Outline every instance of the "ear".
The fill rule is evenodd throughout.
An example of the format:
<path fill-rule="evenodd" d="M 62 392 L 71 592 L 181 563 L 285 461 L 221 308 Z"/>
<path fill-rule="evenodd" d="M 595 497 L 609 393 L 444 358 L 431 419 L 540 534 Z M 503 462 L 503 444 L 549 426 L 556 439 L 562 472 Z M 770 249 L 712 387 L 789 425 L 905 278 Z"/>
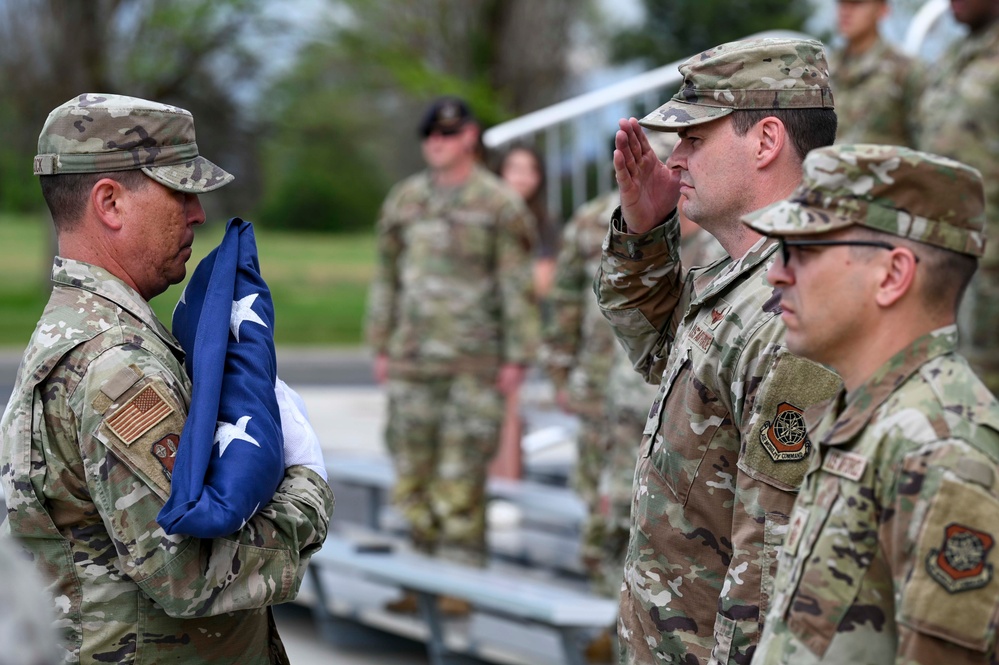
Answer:
<path fill-rule="evenodd" d="M 889 252 L 887 262 L 879 283 L 875 298 L 878 305 L 885 308 L 890 307 L 899 301 L 911 291 L 916 276 L 917 260 L 912 251 L 902 247 L 897 247 Z"/>
<path fill-rule="evenodd" d="M 90 192 L 90 204 L 100 222 L 110 230 L 118 231 L 123 227 L 125 189 L 121 184 L 111 178 L 103 178 L 94 184 Z"/>
<path fill-rule="evenodd" d="M 769 116 L 758 122 L 755 128 L 758 143 L 755 156 L 757 168 L 766 168 L 778 158 L 788 141 L 787 133 L 782 121 L 775 117 Z"/>

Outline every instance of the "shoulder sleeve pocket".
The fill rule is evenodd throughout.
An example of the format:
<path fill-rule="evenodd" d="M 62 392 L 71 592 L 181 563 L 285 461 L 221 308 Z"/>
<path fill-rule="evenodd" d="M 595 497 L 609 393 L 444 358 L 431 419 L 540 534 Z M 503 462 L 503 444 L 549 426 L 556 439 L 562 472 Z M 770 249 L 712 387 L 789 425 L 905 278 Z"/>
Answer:
<path fill-rule="evenodd" d="M 959 482 L 945 476 L 932 501 L 915 549 L 912 574 L 904 588 L 900 611 L 900 621 L 916 630 L 977 651 L 986 651 L 993 640 L 993 627 L 999 600 L 999 585 L 994 574 L 995 540 L 999 535 L 999 500 L 978 484 Z"/>
<path fill-rule="evenodd" d="M 813 362 L 800 358 L 782 349 L 762 383 L 753 405 L 752 424 L 739 461 L 740 469 L 752 477 L 785 490 L 793 490 L 799 487 L 808 468 L 812 444 L 807 434 L 803 412 L 812 405 L 830 398 L 840 389 L 840 379 L 836 374 Z"/>
<path fill-rule="evenodd" d="M 98 438 L 131 468 L 148 479 L 153 489 L 165 500 L 170 494 L 170 479 L 180 437 L 186 417 L 184 410 L 162 378 L 152 375 L 136 382 L 117 396 L 106 408 L 98 432 Z"/>

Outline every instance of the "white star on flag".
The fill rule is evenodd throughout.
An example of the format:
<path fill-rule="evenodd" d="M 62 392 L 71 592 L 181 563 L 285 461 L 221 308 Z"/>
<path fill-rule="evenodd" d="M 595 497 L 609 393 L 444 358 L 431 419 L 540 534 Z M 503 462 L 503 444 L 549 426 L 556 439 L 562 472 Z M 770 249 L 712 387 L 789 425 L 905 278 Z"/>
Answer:
<path fill-rule="evenodd" d="M 267 328 L 267 324 L 253 311 L 252 306 L 259 294 L 255 293 L 233 301 L 230 318 L 230 329 L 234 336 L 236 341 L 239 342 L 239 331 L 241 324 L 245 321 L 259 324 Z"/>
<path fill-rule="evenodd" d="M 252 416 L 247 415 L 239 418 L 235 425 L 221 421 L 217 421 L 217 428 L 213 443 L 219 443 L 219 458 L 223 455 L 230 443 L 235 440 L 244 440 L 260 448 L 260 444 L 250 434 L 246 433 L 246 427 Z"/>

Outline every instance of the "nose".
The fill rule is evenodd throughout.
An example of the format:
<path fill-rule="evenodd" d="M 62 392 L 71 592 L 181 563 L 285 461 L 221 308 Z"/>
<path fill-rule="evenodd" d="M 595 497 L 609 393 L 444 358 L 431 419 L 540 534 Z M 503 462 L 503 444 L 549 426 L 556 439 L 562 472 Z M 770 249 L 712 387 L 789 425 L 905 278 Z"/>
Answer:
<path fill-rule="evenodd" d="M 768 283 L 775 287 L 786 286 L 794 283 L 794 277 L 792 272 L 788 267 L 779 252 L 768 269 L 766 276 Z"/>
<path fill-rule="evenodd" d="M 199 198 L 198 194 L 188 193 L 186 197 L 185 208 L 187 214 L 187 218 L 190 224 L 195 225 L 202 225 L 206 220 L 206 215 Z"/>
<path fill-rule="evenodd" d="M 689 150 L 689 142 L 682 138 L 675 146 L 665 163 L 668 168 L 676 170 L 686 170 L 687 158 Z"/>

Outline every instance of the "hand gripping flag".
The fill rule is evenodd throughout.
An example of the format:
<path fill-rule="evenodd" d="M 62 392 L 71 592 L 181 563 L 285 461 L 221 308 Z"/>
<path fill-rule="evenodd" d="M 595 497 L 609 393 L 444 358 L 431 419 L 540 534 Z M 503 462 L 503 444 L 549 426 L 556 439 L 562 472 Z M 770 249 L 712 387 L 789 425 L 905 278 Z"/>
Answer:
<path fill-rule="evenodd" d="M 283 441 L 279 408 L 275 397 L 276 361 L 273 337 L 274 312 L 270 293 L 260 273 L 252 224 L 234 217 L 227 225 L 222 242 L 196 268 L 173 315 L 173 332 L 186 352 L 186 369 L 193 383 L 191 407 L 181 436 L 171 480 L 171 495 L 157 517 L 167 534 L 184 534 L 204 538 L 228 536 L 239 530 L 256 511 L 270 501 L 284 475 Z"/>

